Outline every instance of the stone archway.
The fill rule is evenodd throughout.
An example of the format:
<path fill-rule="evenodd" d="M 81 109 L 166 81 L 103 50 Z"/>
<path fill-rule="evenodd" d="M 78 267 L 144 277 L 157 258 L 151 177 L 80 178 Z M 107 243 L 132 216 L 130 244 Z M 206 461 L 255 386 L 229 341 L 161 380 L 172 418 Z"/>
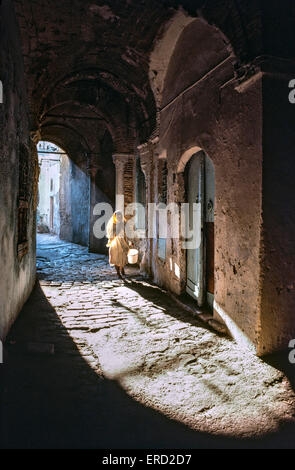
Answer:
<path fill-rule="evenodd" d="M 183 173 L 185 170 L 187 164 L 193 155 L 203 150 L 198 146 L 194 146 L 190 148 L 183 153 L 178 163 L 177 170 L 177 174 Z"/>

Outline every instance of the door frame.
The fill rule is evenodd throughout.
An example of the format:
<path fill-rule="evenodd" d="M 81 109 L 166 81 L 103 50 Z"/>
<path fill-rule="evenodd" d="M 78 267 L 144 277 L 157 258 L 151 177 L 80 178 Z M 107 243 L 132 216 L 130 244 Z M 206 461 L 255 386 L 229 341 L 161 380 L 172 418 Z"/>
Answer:
<path fill-rule="evenodd" d="M 188 200 L 188 193 L 187 195 L 188 187 L 188 179 L 186 171 L 188 163 L 191 161 L 192 157 L 200 152 L 204 152 L 204 165 L 206 168 L 206 160 L 207 158 L 212 165 L 213 173 L 214 195 L 214 199 L 213 203 L 215 212 L 216 190 L 215 169 L 213 160 L 208 157 L 207 153 L 201 148 L 196 145 L 185 152 L 181 158 L 178 164 L 177 173 L 182 175 L 184 186 L 184 198 L 186 203 Z M 204 223 L 203 229 L 202 252 L 202 275 L 203 287 L 202 285 L 203 293 L 203 301 L 200 307 L 207 306 L 213 309 L 214 294 L 210 294 L 207 290 L 207 271 L 208 261 L 206 255 L 206 241 L 205 224 L 207 212 L 206 211 L 206 171 L 204 167 L 204 192 L 203 219 Z M 185 258 L 185 291 L 187 287 L 187 271 L 188 267 L 187 256 L 188 254 L 186 249 Z M 214 226 L 214 246 L 215 244 L 215 235 L 216 231 Z M 213 261 L 215 258 L 215 248 L 213 254 Z"/>
<path fill-rule="evenodd" d="M 201 213 L 199 213 L 200 220 L 199 221 L 198 230 L 200 238 L 200 244 L 199 248 L 186 249 L 186 292 L 195 299 L 200 307 L 204 305 L 205 291 L 205 271 L 204 228 L 204 209 L 205 187 L 204 175 L 205 169 L 205 156 L 203 151 L 201 151 L 193 155 L 192 155 L 186 166 L 185 173 L 185 183 L 186 203 L 192 203 L 190 193 L 193 189 L 193 203 L 197 202 L 201 204 Z M 191 183 L 191 173 L 193 164 L 197 165 L 196 180 L 192 188 Z M 189 211 L 189 219 L 188 223 L 190 230 L 194 230 L 195 226 L 191 226 L 191 215 L 194 214 L 194 210 L 190 206 Z M 189 278 L 189 267 L 192 268 L 191 276 Z M 193 265 L 191 260 L 189 260 L 189 256 L 193 257 Z M 195 195 L 197 198 L 195 201 Z"/>

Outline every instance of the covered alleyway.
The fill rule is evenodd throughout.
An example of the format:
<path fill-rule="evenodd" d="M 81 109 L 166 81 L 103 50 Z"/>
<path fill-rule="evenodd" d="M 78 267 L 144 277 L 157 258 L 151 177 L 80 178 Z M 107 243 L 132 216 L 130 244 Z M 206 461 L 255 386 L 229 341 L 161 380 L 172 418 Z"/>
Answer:
<path fill-rule="evenodd" d="M 43 448 L 133 448 L 177 448 L 266 446 L 293 447 L 295 431 L 295 394 L 287 376 L 275 366 L 275 358 L 270 361 L 260 359 L 244 351 L 230 339 L 218 335 L 181 310 L 164 291 L 143 279 L 136 271 L 129 268 L 126 280 L 117 280 L 104 255 L 89 254 L 86 248 L 62 241 L 50 235 L 39 235 L 37 256 L 38 264 L 38 281 L 31 296 L 6 340 L 1 397 L 1 448 Z"/>
<path fill-rule="evenodd" d="M 0 356 L 0 448 L 101 448 L 295 447 L 295 369 L 290 353 L 295 343 L 295 194 L 294 190 L 295 118 L 295 1 L 219 0 L 87 0 L 56 1 L 0 0 L 0 354 L 4 345 L 4 361 Z M 127 267 L 127 279 L 121 279 L 109 265 L 106 255 L 114 250 L 118 275 L 127 261 L 129 248 L 136 249 L 136 268 Z M 193 307 L 190 315 L 181 300 Z M 116 225 L 116 237 L 108 230 Z M 200 321 L 206 316 L 209 325 Z"/>

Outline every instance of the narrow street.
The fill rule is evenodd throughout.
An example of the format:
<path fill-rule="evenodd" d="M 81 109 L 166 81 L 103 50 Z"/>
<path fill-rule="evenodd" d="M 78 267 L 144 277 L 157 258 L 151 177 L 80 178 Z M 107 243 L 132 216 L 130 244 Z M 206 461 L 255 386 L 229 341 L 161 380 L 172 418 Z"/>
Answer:
<path fill-rule="evenodd" d="M 167 293 L 141 277 L 135 269 L 127 268 L 127 280 L 119 280 L 104 255 L 89 254 L 86 248 L 62 241 L 50 235 L 38 235 L 37 265 L 39 279 L 31 296 L 10 332 L 5 345 L 1 418 L 1 448 L 52 448 L 183 448 L 216 447 L 273 446 L 292 447 L 295 436 L 295 395 L 288 377 L 274 365 L 276 359 L 265 361 L 243 350 L 230 339 L 218 334 L 179 308 Z"/>

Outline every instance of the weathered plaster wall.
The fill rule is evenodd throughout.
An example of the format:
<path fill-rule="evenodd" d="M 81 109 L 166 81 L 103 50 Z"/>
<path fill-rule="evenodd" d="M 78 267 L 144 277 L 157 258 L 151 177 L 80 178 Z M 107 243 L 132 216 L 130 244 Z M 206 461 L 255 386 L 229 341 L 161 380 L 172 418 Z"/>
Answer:
<path fill-rule="evenodd" d="M 86 246 L 88 246 L 89 240 L 89 202 L 90 180 L 85 168 L 81 168 L 73 162 L 71 160 L 70 183 L 72 215 L 72 242 Z"/>
<path fill-rule="evenodd" d="M 38 223 L 42 223 L 41 227 L 49 230 L 56 235 L 60 235 L 60 212 L 59 208 L 60 200 L 59 194 L 60 186 L 60 163 L 57 161 L 58 155 L 39 156 L 39 164 L 40 168 L 39 183 L 37 217 L 37 232 L 38 230 Z M 51 198 L 53 198 L 53 226 L 51 226 Z"/>
<path fill-rule="evenodd" d="M 72 222 L 71 199 L 70 182 L 71 166 L 71 162 L 67 155 L 63 155 L 61 158 L 60 171 L 60 230 L 60 238 L 68 241 L 72 241 Z"/>
<path fill-rule="evenodd" d="M 90 180 L 85 163 L 81 162 L 79 166 L 71 159 L 67 155 L 63 155 L 61 161 L 61 176 L 60 199 L 60 238 L 68 241 L 86 246 L 89 244 L 89 211 L 90 189 Z"/>
<path fill-rule="evenodd" d="M 261 221 L 262 165 L 262 88 L 260 79 L 254 80 L 244 89 L 235 90 L 231 50 L 218 31 L 201 20 L 196 20 L 187 27 L 176 46 L 167 73 L 160 116 L 160 131 L 157 151 L 162 158 L 167 158 L 168 174 L 169 201 L 185 202 L 185 196 L 183 175 L 177 173 L 180 160 L 183 154 L 192 147 L 202 148 L 213 161 L 215 167 L 216 185 L 215 230 L 215 315 L 219 318 L 221 313 L 239 327 L 231 332 L 244 341 L 251 340 L 256 346 L 258 339 L 258 328 L 260 297 L 260 243 Z M 154 246 L 153 270 L 156 280 L 175 292 L 179 293 L 184 290 L 186 279 L 186 252 L 182 250 L 179 242 L 169 240 L 167 244 L 167 252 L 166 263 L 157 258 L 157 246 Z M 155 170 L 154 185 L 156 188 L 157 174 Z"/>
<path fill-rule="evenodd" d="M 180 35 L 188 24 L 195 20 L 187 14 L 184 10 L 179 9 L 170 20 L 166 22 L 164 29 L 161 32 L 161 39 L 155 42 L 155 45 L 150 57 L 149 72 L 149 77 L 157 105 L 161 105 L 164 84 L 166 73 L 171 57 Z"/>
<path fill-rule="evenodd" d="M 23 71 L 23 61 L 20 49 L 20 42 L 11 1 L 3 0 L 0 5 L 0 78 L 3 83 L 3 104 L 0 104 L 0 264 L 1 268 L 0 281 L 0 339 L 4 338 L 17 315 L 30 293 L 35 280 L 35 236 L 34 209 L 36 185 L 34 185 L 34 173 L 36 169 L 37 156 L 30 139 L 28 128 L 28 121 L 25 82 Z M 19 160 L 21 143 L 27 148 L 29 161 L 28 184 L 30 195 L 28 203 L 28 224 L 27 228 L 28 252 L 19 262 L 17 255 L 18 233 L 18 200 Z"/>

